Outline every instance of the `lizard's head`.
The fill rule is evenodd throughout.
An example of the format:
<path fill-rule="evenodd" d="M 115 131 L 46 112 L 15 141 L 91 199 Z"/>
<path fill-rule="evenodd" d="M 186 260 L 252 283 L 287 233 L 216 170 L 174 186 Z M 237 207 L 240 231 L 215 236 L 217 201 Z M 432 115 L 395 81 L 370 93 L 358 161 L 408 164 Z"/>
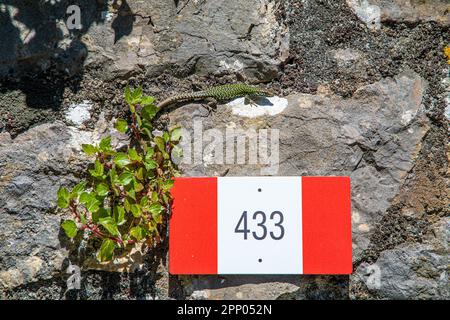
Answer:
<path fill-rule="evenodd" d="M 258 95 L 267 97 L 271 97 L 275 96 L 275 92 L 274 91 L 270 89 L 260 88 L 259 91 Z"/>

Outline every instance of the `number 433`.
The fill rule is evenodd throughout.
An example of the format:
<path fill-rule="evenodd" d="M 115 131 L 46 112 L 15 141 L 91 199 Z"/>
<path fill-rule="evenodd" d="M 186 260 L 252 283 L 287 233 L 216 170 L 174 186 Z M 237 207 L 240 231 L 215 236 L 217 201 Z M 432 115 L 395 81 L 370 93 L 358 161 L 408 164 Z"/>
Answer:
<path fill-rule="evenodd" d="M 247 211 L 244 211 L 241 216 L 235 228 L 235 233 L 244 233 L 244 240 L 248 240 L 248 235 L 250 232 L 254 239 L 259 240 L 263 240 L 267 237 L 268 231 L 266 225 L 267 218 L 266 214 L 262 211 L 256 211 L 251 218 L 257 222 L 257 226 L 259 230 L 255 231 L 251 231 L 248 227 L 248 216 Z M 269 215 L 270 225 L 277 229 L 277 232 L 271 231 L 269 232 L 270 236 L 273 240 L 281 240 L 284 236 L 285 230 L 282 224 L 284 220 L 283 214 L 279 211 L 274 211 Z"/>

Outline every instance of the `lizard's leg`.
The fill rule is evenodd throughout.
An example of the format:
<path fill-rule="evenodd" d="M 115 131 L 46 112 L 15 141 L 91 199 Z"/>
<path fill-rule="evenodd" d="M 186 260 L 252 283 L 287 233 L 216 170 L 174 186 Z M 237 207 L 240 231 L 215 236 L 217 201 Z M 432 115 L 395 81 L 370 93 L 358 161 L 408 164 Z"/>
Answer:
<path fill-rule="evenodd" d="M 246 104 L 250 104 L 252 106 L 257 107 L 258 105 L 252 97 L 253 96 L 248 95 L 244 97 L 244 103 Z"/>
<path fill-rule="evenodd" d="M 211 97 L 209 97 L 204 99 L 207 104 L 206 105 L 202 104 L 202 106 L 206 108 L 209 112 L 210 113 L 214 110 L 218 109 L 217 108 L 217 100 Z"/>

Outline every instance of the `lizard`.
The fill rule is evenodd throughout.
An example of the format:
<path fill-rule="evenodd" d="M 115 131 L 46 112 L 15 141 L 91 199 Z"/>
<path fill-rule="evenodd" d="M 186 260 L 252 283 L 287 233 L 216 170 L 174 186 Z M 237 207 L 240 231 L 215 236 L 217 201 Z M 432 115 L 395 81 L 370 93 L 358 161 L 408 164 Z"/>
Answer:
<path fill-rule="evenodd" d="M 215 86 L 205 90 L 191 93 L 183 93 L 167 98 L 157 105 L 158 109 L 162 109 L 162 108 L 175 103 L 183 101 L 190 101 L 207 100 L 214 105 L 218 101 L 232 100 L 233 98 L 244 97 L 252 102 L 254 97 L 271 97 L 275 95 L 271 90 L 259 88 L 245 84 L 226 84 L 224 85 Z"/>

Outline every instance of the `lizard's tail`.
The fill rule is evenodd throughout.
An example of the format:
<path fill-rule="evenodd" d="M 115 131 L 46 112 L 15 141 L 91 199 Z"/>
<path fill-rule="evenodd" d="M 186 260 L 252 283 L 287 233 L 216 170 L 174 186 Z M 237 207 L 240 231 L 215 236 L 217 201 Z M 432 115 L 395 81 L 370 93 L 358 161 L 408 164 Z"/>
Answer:
<path fill-rule="evenodd" d="M 164 100 L 156 106 L 160 109 L 175 103 L 177 102 L 184 101 L 188 100 L 201 99 L 206 97 L 205 93 L 201 92 L 188 93 L 186 94 L 181 94 L 170 97 Z"/>

